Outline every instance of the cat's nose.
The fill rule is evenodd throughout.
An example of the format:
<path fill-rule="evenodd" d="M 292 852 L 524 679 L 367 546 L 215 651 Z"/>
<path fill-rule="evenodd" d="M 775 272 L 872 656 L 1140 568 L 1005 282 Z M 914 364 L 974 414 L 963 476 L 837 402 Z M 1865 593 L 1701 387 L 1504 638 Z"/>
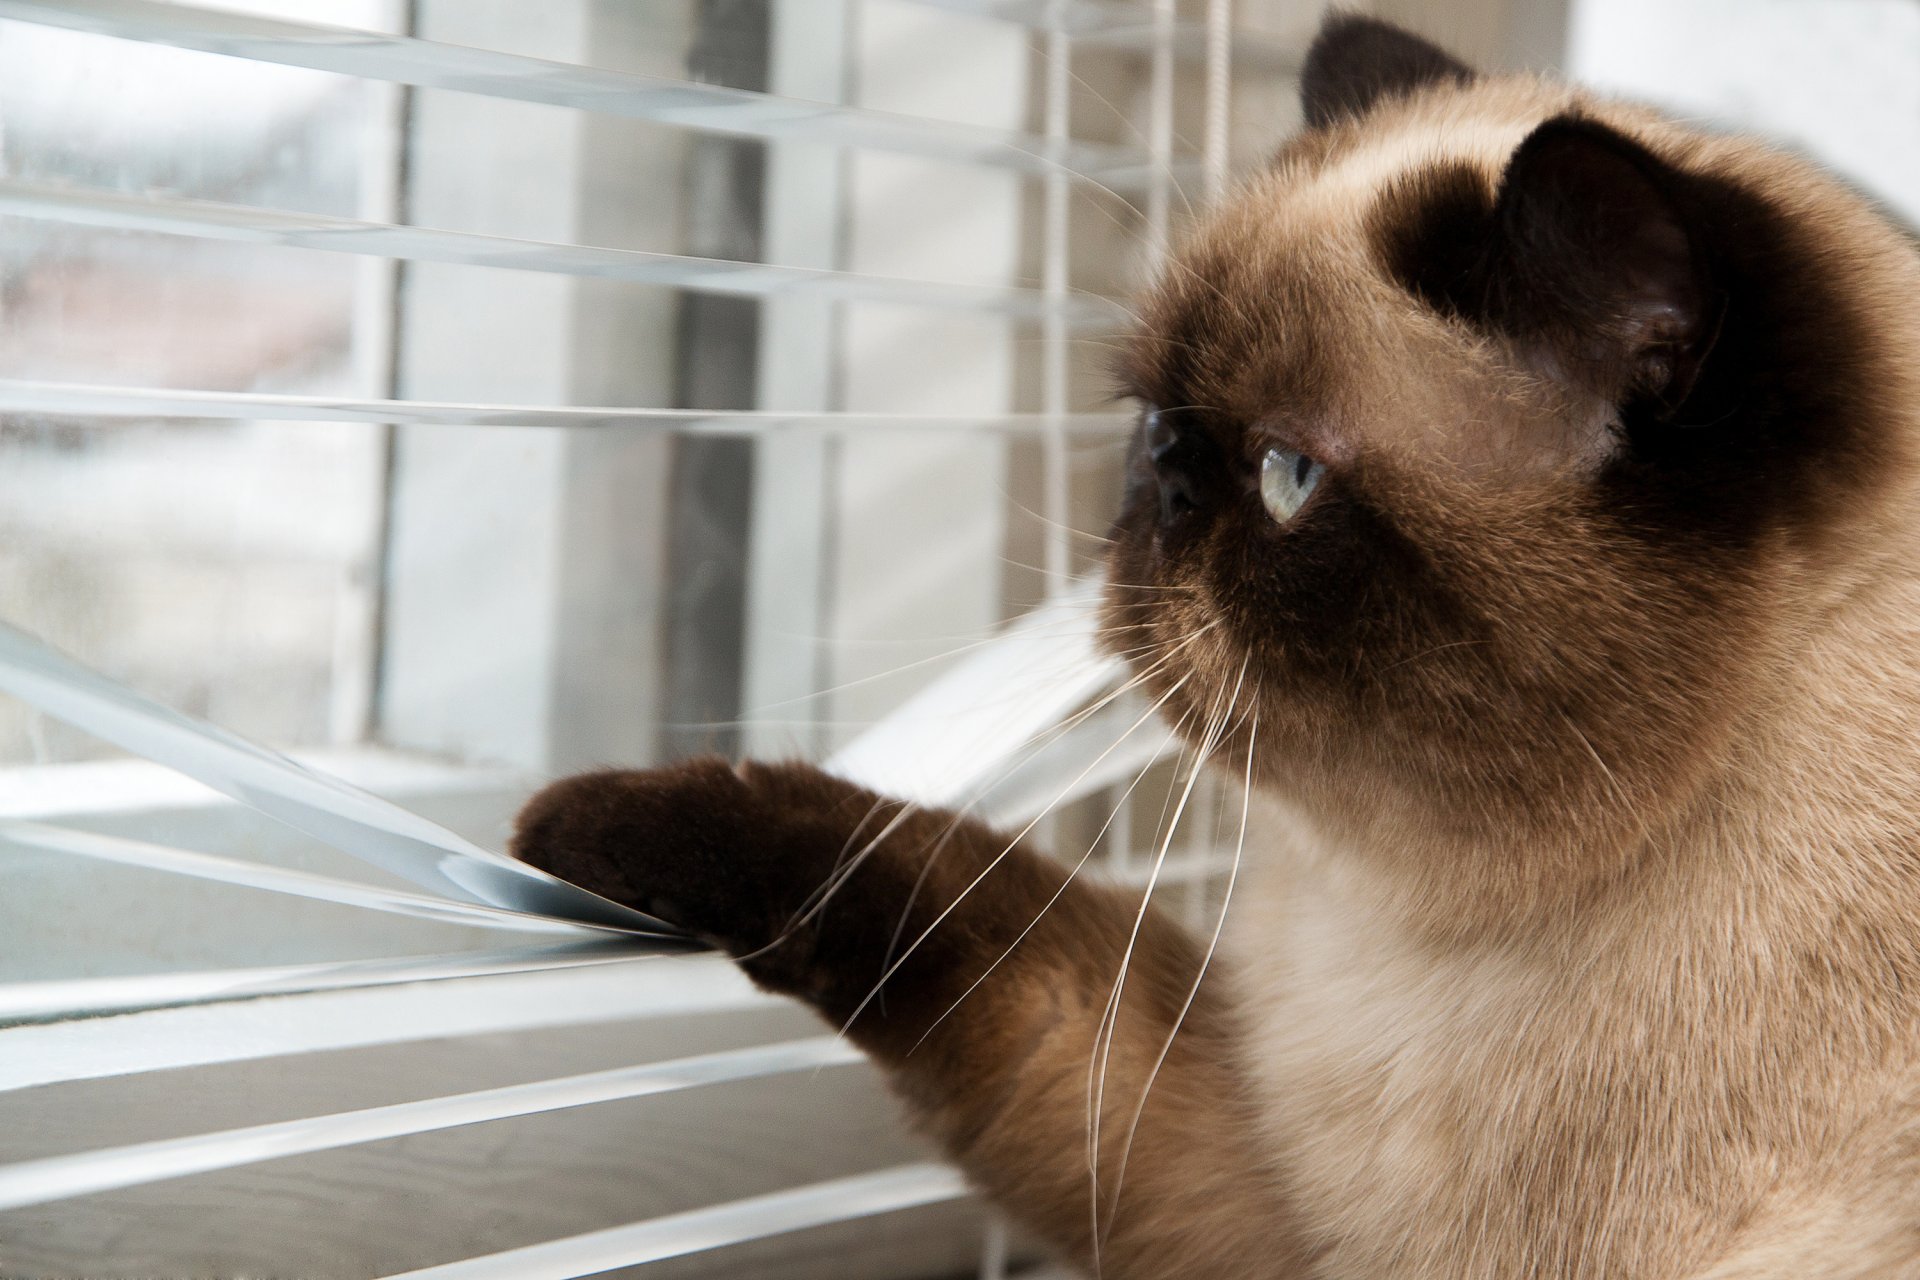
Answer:
<path fill-rule="evenodd" d="M 1173 423 L 1164 415 L 1156 412 L 1148 415 L 1143 425 L 1143 447 L 1157 486 L 1162 524 L 1172 525 L 1202 509 L 1204 495 L 1203 470 L 1206 459 L 1206 443 Z"/>

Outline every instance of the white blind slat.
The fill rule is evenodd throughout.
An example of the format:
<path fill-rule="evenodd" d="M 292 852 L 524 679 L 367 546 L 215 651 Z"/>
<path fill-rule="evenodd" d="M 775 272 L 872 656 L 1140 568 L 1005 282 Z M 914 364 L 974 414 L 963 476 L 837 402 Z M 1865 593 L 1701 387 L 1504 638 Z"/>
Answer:
<path fill-rule="evenodd" d="M 261 1162 L 472 1124 L 794 1072 L 854 1064 L 864 1060 L 857 1050 L 839 1038 L 824 1036 L 446 1096 L 0 1165 L 0 1211 Z"/>
<path fill-rule="evenodd" d="M 95 418 L 316 421 L 350 423 L 457 426 L 668 430 L 684 433 L 737 436 L 788 433 L 843 434 L 941 432 L 988 432 L 1012 436 L 1037 436 L 1050 432 L 1118 437 L 1130 420 L 1119 414 L 952 416 L 868 413 L 685 410 L 642 407 L 549 406 L 362 399 L 87 385 L 0 378 L 0 412 Z"/>
<path fill-rule="evenodd" d="M 363 963 L 322 989 L 302 991 L 293 999 L 226 999 L 16 1026 L 0 1031 L 0 1092 L 74 1080 L 95 1080 L 320 1052 L 468 1036 L 623 1023 L 643 1028 L 659 1019 L 722 1014 L 758 1017 L 781 1008 L 782 1001 L 755 988 L 733 964 L 710 953 L 671 958 L 619 955 L 579 946 L 426 957 Z M 228 990 L 252 970 L 225 974 Z"/>
<path fill-rule="evenodd" d="M 283 867 L 174 848 L 148 842 L 29 821 L 0 819 L 0 843 L 150 870 L 436 922 L 523 932 L 583 936 L 600 932 L 574 922 L 499 908 L 453 901 L 347 881 Z"/>
<path fill-rule="evenodd" d="M 169 708 L 84 666 L 24 632 L 0 624 L 0 689 L 53 717 L 116 746 L 169 767 L 347 853 L 455 900 L 574 921 L 585 926 L 680 943 L 683 936 L 663 923 L 477 845 L 427 819 L 228 732 Z"/>
<path fill-rule="evenodd" d="M 600 69 L 398 35 L 234 13 L 157 0 L 0 0 L 0 18 L 398 83 L 575 108 L 733 136 L 813 141 L 1042 174 L 1064 170 L 1073 176 L 1109 186 L 1138 184 L 1144 176 L 1145 152 L 1132 148 L 1076 141 L 1055 144 L 1036 136 L 634 73 Z"/>
<path fill-rule="evenodd" d="M 1125 310 L 1112 300 L 1083 295 L 1056 305 L 1039 291 L 871 276 L 854 273 L 588 246 L 568 245 L 184 199 L 138 195 L 67 185 L 0 178 L 0 214 L 95 228 L 150 232 L 370 256 L 576 275 L 735 296 L 798 296 L 971 311 L 1038 320 L 1058 309 L 1063 322 L 1084 328 L 1111 327 L 1126 316 Z"/>
<path fill-rule="evenodd" d="M 1176 751 L 1180 742 L 1167 725 L 1132 702 L 1115 702 L 1077 720 L 1017 765 L 983 794 L 974 811 L 988 822 L 1023 823 L 1133 779 L 1154 762 Z"/>
<path fill-rule="evenodd" d="M 922 1163 L 824 1182 L 628 1225 L 388 1277 L 392 1280 L 566 1280 L 849 1220 L 961 1200 L 970 1193 L 958 1172 L 945 1166 Z"/>
<path fill-rule="evenodd" d="M 395 984 L 534 972 L 626 962 L 637 958 L 633 946 L 620 942 L 588 942 L 381 959 L 21 982 L 0 985 L 0 1022 L 161 1008 L 166 1006 L 255 999 L 265 996 L 356 989 Z"/>

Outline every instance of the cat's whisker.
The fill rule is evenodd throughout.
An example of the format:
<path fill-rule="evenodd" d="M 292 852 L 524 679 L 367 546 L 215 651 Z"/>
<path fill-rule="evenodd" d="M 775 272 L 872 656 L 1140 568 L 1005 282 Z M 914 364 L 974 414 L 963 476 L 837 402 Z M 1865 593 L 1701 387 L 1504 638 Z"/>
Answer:
<path fill-rule="evenodd" d="M 944 662 L 996 643 L 1002 639 L 1004 629 L 996 624 L 986 635 L 975 634 L 964 643 L 941 652 L 891 667 L 886 670 L 794 697 L 761 705 L 756 711 L 772 711 L 817 700 L 892 678 L 924 666 Z M 1036 634 L 1046 634 L 1049 629 L 1070 630 L 1077 625 L 1071 618 L 1046 623 L 1036 630 Z M 811 639 L 829 639 L 825 637 L 807 637 Z M 1102 632 L 1115 629 L 1103 627 Z M 1130 624 L 1142 627 L 1146 624 Z M 756 722 L 751 719 L 744 723 Z"/>
<path fill-rule="evenodd" d="M 949 846 L 954 835 L 960 828 L 961 822 L 957 819 L 948 823 L 937 836 L 922 849 L 921 866 L 900 910 L 886 950 L 883 954 L 881 967 L 883 972 L 892 965 L 916 903 L 933 870 L 934 865 Z M 885 1006 L 884 994 L 880 998 L 883 1011 Z"/>
<path fill-rule="evenodd" d="M 846 852 L 869 820 L 890 802 L 890 797 L 878 796 L 837 859 L 828 876 L 805 900 L 776 937 L 751 954 L 756 957 L 782 945 L 819 914 L 881 844 L 921 808 L 911 801 L 901 803 L 897 811 L 858 851 L 849 857 Z"/>
<path fill-rule="evenodd" d="M 1130 354 L 1132 347 L 1131 342 L 1123 338 L 1105 338 L 1082 335 L 1070 339 L 1076 343 L 1084 346 L 1105 348 L 1122 357 Z M 1157 342 L 1167 349 L 1173 350 L 1184 349 L 1190 351 L 1198 351 L 1198 347 L 1193 343 L 1170 338 L 1157 338 Z"/>
<path fill-rule="evenodd" d="M 824 892 L 827 885 L 833 883 L 843 867 L 858 856 L 851 853 L 861 834 L 887 804 L 885 797 L 876 797 L 853 828 L 835 857 L 833 867 L 819 889 L 814 893 Z M 800 905 L 803 912 L 812 902 L 813 894 Z M 785 938 L 795 926 L 790 922 L 780 937 Z M 886 834 L 883 828 L 881 836 Z"/>
<path fill-rule="evenodd" d="M 1154 593 L 1191 598 L 1198 598 L 1198 589 L 1189 583 L 1145 583 L 1123 582 L 1109 579 L 1104 583 L 1108 587 L 1143 593 Z M 1003 555 L 999 557 L 1002 564 L 1036 572 L 1043 572 L 1043 566 L 1014 557 Z M 1102 631 L 1125 629 L 1148 629 L 1156 625 L 1151 623 L 1116 624 L 1113 628 L 1103 627 Z"/>
<path fill-rule="evenodd" d="M 1067 65 L 1055 62 L 1073 84 L 1095 100 L 1134 142 L 1144 147 L 1151 147 L 1152 143 L 1148 133 L 1135 121 L 1136 113 L 1123 109 L 1105 95 L 1091 82 Z M 1180 194 L 1190 213 L 1192 206 L 1179 186 L 1176 173 L 1171 165 L 1163 165 L 1158 168 L 1174 185 L 1175 191 Z M 1176 127 L 1172 133 L 1172 140 L 1180 146 L 1195 150 L 1193 139 Z M 1047 56 L 1043 47 L 1042 56 Z"/>
<path fill-rule="evenodd" d="M 1620 811 L 1625 814 L 1634 815 L 1643 836 L 1646 832 L 1646 822 L 1639 817 L 1629 795 L 1589 737 L 1568 712 L 1561 708 L 1559 714 L 1600 770 L 1606 781 L 1608 789 Z"/>
<path fill-rule="evenodd" d="M 1258 740 L 1258 713 L 1260 690 L 1257 681 L 1246 714 L 1241 718 L 1244 725 L 1251 719 L 1246 747 L 1246 763 L 1243 781 L 1243 803 L 1233 857 L 1213 931 L 1195 977 L 1156 1060 L 1149 1073 L 1121 1150 L 1109 1210 L 1109 1225 L 1116 1219 L 1130 1155 L 1152 1090 L 1195 1001 L 1220 944 L 1242 863 L 1251 805 L 1253 766 Z"/>
<path fill-rule="evenodd" d="M 1404 666 L 1420 661 L 1440 652 L 1457 648 L 1487 645 L 1490 641 L 1483 639 L 1467 639 L 1439 644 L 1382 668 L 1382 674 L 1396 670 Z"/>
<path fill-rule="evenodd" d="M 798 930 L 813 920 L 887 838 L 921 808 L 915 803 L 907 801 L 879 832 L 856 854 L 835 869 L 776 937 L 744 958 L 757 957 L 784 943 Z M 1016 756 L 1044 738 L 1058 737 L 1143 683 L 1187 646 L 1211 629 L 1210 624 L 1182 640 L 1152 665 L 1062 723 L 1027 738 L 1014 751 Z M 967 815 L 989 788 L 982 788 L 974 797 L 956 808 L 948 824 L 949 831 Z M 1004 770 L 1002 776 L 1020 766 L 1017 760 Z"/>
<path fill-rule="evenodd" d="M 1203 413 L 1223 413 L 1228 412 L 1218 406 L 1197 403 L 1166 406 L 1153 406 L 1157 412 L 1166 413 L 1198 412 Z"/>
<path fill-rule="evenodd" d="M 940 912 L 899 958 L 884 970 L 874 987 L 842 1024 L 841 1035 L 856 1020 L 884 985 L 926 940 L 1011 853 L 1019 844 L 1055 807 L 1057 799 L 1028 821 L 987 864 L 947 907 Z M 1067 791 L 1082 780 L 1119 747 L 1125 739 L 1125 734 L 1090 763 L 1068 784 Z M 1174 651 L 1162 659 L 1162 663 L 1171 660 L 1179 650 L 1194 642 L 1210 628 L 1203 628 L 1184 639 Z M 1130 682 L 1120 691 L 1107 695 L 1099 705 L 1110 703 L 1124 691 L 1144 679 L 1144 675 Z M 1134 723 L 1136 727 L 1154 714 L 1160 704 L 1155 704 Z M 1168 693 L 1169 698 L 1187 680 L 1183 677 Z M 1083 719 L 1090 712 L 1081 712 L 1079 718 Z"/>
<path fill-rule="evenodd" d="M 1140 784 L 1158 763 L 1157 758 L 1142 766 L 1121 793 L 1102 826 L 1091 839 L 1087 849 L 1076 862 L 1061 885 L 1017 936 L 960 996 L 929 1025 L 909 1051 L 909 1056 L 997 969 L 1044 918 L 1098 851 L 1100 844 L 1128 804 Z M 1176 691 L 1171 689 L 1153 704 L 1152 710 L 1157 713 Z M 1184 715 L 1174 726 L 1176 734 L 1189 716 Z M 1122 736 L 1121 742 L 1134 731 L 1131 726 Z"/>
<path fill-rule="evenodd" d="M 1001 498 L 1010 506 L 1047 528 L 1063 532 L 1073 538 L 1096 544 L 1103 547 L 1112 545 L 1114 541 L 1111 537 L 1086 530 L 1051 518 L 1014 498 L 1005 487 L 1001 486 L 999 490 Z"/>
<path fill-rule="evenodd" d="M 993 633 L 947 650 L 803 695 L 764 704 L 766 710 L 796 706 L 898 676 L 925 666 L 948 661 L 1001 641 L 1004 629 L 996 627 Z M 812 717 L 777 719 L 757 712 L 731 719 L 664 721 L 662 727 L 679 732 L 713 732 L 783 726 L 798 730 L 829 728 L 865 729 L 874 723 L 872 718 L 835 720 Z M 1096 642 L 1110 641 L 1130 632 L 1153 632 L 1155 623 L 1099 623 L 1095 631 Z M 1141 645 L 1112 645 L 1106 649 L 1112 656 L 1128 661 L 1163 644 L 1154 636 Z M 1154 591 L 1191 596 L 1194 589 L 1184 585 L 1113 583 L 1118 588 L 1141 592 Z M 1059 619 L 1034 630 L 1033 634 L 1076 630 L 1081 624 L 1073 619 Z M 1041 567 L 1003 556 L 1004 563 L 1038 571 Z"/>
<path fill-rule="evenodd" d="M 1189 279 L 1204 286 L 1223 302 L 1236 319 L 1251 330 L 1258 331 L 1262 326 L 1260 319 L 1248 313 L 1243 299 L 1225 288 L 1173 254 L 1167 254 L 1162 265 L 1183 272 Z"/>
<path fill-rule="evenodd" d="M 1152 142 L 1128 113 L 1124 113 L 1096 88 L 1068 66 L 1062 65 L 1043 45 L 1040 50 L 1041 56 L 1116 118 L 1125 132 L 1132 135 L 1136 143 L 1151 152 Z M 1154 173 L 1167 181 L 1170 189 L 1179 199 L 1184 214 L 1191 216 L 1195 210 L 1193 202 L 1180 180 L 1179 174 L 1170 162 L 1154 161 L 1151 166 Z M 1096 204 L 1103 216 L 1107 217 L 1114 227 L 1131 235 L 1138 230 L 1122 220 L 1110 210 Z M 1108 188 L 1094 184 L 1120 203 L 1138 211 L 1135 202 L 1119 195 Z M 1175 139 L 1184 146 L 1191 147 L 1191 140 L 1176 132 Z"/>
<path fill-rule="evenodd" d="M 677 731 L 714 731 L 776 726 L 807 729 L 824 727 L 854 729 L 870 727 L 875 721 L 870 717 L 843 719 L 800 718 L 778 719 L 758 714 L 730 719 L 663 721 L 663 727 Z M 994 635 L 936 654 L 891 667 L 886 670 L 797 697 L 766 704 L 769 709 L 795 705 L 898 676 L 918 668 L 946 661 L 999 641 L 1003 633 L 997 631 Z M 1195 588 L 1182 584 L 1142 584 L 1113 582 L 1109 585 L 1138 592 L 1157 592 L 1188 597 L 1195 595 Z M 1156 630 L 1156 623 L 1101 623 L 1095 632 L 1096 640 L 1115 638 L 1129 632 Z M 1155 636 L 1143 644 L 1111 647 L 1106 651 L 1115 657 L 1128 661 L 1165 643 Z M 1009 557 L 1001 557 L 1003 563 L 1037 571 L 1042 567 Z M 1068 619 L 1051 625 L 1063 631 L 1079 625 Z M 1044 627 L 1036 634 L 1046 634 Z"/>
<path fill-rule="evenodd" d="M 1104 1117 L 1105 1086 L 1130 966 L 1151 902 L 1178 826 L 1209 758 L 1218 744 L 1220 733 L 1237 700 L 1247 670 L 1245 658 L 1229 701 L 1224 690 L 1214 698 L 1206 729 L 1196 749 L 1194 763 L 1156 854 L 1120 961 L 1119 972 L 1095 1039 L 1095 1059 L 1089 1063 L 1088 1164 L 1090 1183 L 1091 1240 L 1097 1269 L 1102 1234 L 1100 1227 L 1100 1135 Z M 1227 712 L 1218 710 L 1222 701 L 1227 700 Z"/>
<path fill-rule="evenodd" d="M 1000 770 L 993 783 L 981 787 L 975 797 L 957 808 L 939 835 L 925 846 L 937 857 L 982 796 L 991 792 L 994 785 L 1015 773 L 1036 754 L 1109 705 L 1142 685 L 1177 656 L 1177 649 L 1167 653 L 1108 693 L 1058 723 L 1029 736 L 1010 753 L 1014 758 Z M 901 921 L 889 946 L 887 957 L 889 964 L 912 907 L 931 867 L 931 857 L 924 864 L 901 914 Z M 1130 652 L 1143 653 L 1160 646 L 1159 642 L 1151 642 Z M 1172 693 L 1171 689 L 1154 707 L 1159 707 Z"/>

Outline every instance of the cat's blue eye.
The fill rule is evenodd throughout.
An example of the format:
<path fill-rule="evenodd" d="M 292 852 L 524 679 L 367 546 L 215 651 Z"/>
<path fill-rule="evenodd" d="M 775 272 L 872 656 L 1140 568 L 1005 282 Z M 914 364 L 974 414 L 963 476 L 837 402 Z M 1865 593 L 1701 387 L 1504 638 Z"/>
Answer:
<path fill-rule="evenodd" d="M 1311 495 L 1324 473 L 1325 466 L 1294 450 L 1276 447 L 1269 450 L 1263 458 L 1261 474 L 1261 495 L 1266 508 L 1275 521 L 1283 524 L 1291 520 Z"/>

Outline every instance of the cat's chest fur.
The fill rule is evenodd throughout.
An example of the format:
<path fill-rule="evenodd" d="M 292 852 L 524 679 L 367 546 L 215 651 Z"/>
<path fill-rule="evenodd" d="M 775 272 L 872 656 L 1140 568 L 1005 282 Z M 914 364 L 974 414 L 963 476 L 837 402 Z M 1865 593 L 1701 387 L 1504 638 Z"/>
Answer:
<path fill-rule="evenodd" d="M 1324 1245 L 1323 1277 L 1692 1275 L 1753 1248 L 1775 1253 L 1768 1219 L 1792 1203 L 1816 1220 L 1881 1215 L 1888 1227 L 1915 1208 L 1911 1195 L 1886 1189 L 1904 1176 L 1840 1153 L 1844 1205 L 1818 1185 L 1784 1185 L 1781 1171 L 1805 1168 L 1814 1150 L 1832 1145 L 1836 1093 L 1877 1067 L 1835 1042 L 1812 1007 L 1803 1021 L 1778 1013 L 1803 997 L 1746 985 L 1752 965 L 1732 956 L 1724 973 L 1701 972 L 1699 956 L 1633 954 L 1617 934 L 1575 923 L 1538 945 L 1436 946 L 1371 911 L 1348 878 L 1296 865 L 1250 884 L 1229 936 L 1244 986 L 1250 1067 L 1291 1195 Z"/>

